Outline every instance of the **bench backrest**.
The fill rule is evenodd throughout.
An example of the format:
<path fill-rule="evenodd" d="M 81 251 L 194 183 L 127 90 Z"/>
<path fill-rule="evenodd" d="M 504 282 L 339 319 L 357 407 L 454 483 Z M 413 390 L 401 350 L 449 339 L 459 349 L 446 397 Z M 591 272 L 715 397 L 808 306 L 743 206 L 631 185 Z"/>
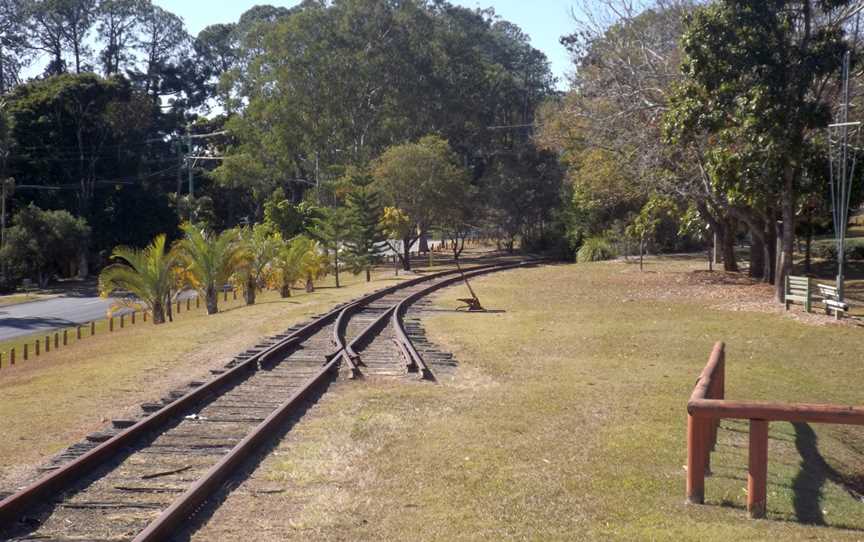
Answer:
<path fill-rule="evenodd" d="M 809 294 L 810 290 L 810 281 L 809 277 L 804 277 L 787 275 L 786 280 L 786 287 L 787 293 L 800 294 Z"/>
<path fill-rule="evenodd" d="M 817 287 L 821 296 L 827 299 L 839 300 L 838 291 L 836 287 L 822 284 L 817 284 Z"/>

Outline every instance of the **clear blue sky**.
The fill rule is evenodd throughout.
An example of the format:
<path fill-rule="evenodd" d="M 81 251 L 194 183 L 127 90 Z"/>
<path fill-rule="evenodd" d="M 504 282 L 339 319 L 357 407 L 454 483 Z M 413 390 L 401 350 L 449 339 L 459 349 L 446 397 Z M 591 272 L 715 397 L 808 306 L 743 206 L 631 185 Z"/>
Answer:
<path fill-rule="evenodd" d="M 560 80 L 559 87 L 566 88 L 566 74 L 572 71 L 567 52 L 558 42 L 559 37 L 572 31 L 574 25 L 569 14 L 574 1 L 570 0 L 451 0 L 452 3 L 472 8 L 492 6 L 501 17 L 520 26 L 531 37 L 533 46 L 545 53 L 550 60 L 553 71 Z M 289 7 L 298 4 L 300 0 L 229 0 L 154 0 L 154 3 L 182 17 L 187 25 L 187 30 L 194 35 L 207 25 L 218 23 L 236 22 L 242 13 L 256 4 L 267 4 Z"/>

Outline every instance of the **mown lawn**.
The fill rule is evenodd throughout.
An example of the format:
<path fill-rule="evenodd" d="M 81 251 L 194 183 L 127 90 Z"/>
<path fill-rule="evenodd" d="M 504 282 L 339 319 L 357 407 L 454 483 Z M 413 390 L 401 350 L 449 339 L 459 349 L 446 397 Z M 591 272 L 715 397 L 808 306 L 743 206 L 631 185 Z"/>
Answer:
<path fill-rule="evenodd" d="M 209 377 L 209 368 L 220 366 L 264 337 L 282 331 L 294 323 L 328 310 L 338 303 L 393 283 L 395 279 L 391 271 L 381 271 L 367 284 L 363 277 L 343 276 L 344 288 L 334 289 L 331 278 L 324 280 L 314 294 L 297 291 L 290 299 L 282 299 L 274 292 L 263 293 L 255 306 L 245 307 L 241 298 L 223 305 L 224 312 L 208 317 L 204 311 L 181 312 L 174 323 L 157 326 L 140 321 L 123 329 L 109 334 L 105 321 L 100 322 L 95 336 L 90 338 L 88 328 L 82 341 L 23 362 L 18 344 L 18 364 L 10 368 L 5 354 L 0 375 L 0 489 L 6 489 L 29 472 L 30 468 L 100 427 L 112 418 L 136 411 L 138 403 L 155 400 L 190 381 Z"/>
<path fill-rule="evenodd" d="M 859 404 L 864 376 L 862 329 L 809 317 L 801 321 L 773 312 L 749 312 L 726 298 L 770 298 L 770 287 L 693 286 L 688 270 L 703 264 L 680 259 L 649 263 L 648 272 L 620 263 L 547 266 L 489 276 L 472 282 L 484 305 L 504 312 L 481 314 L 438 312 L 425 319 L 433 339 L 455 353 L 461 364 L 455 380 L 436 385 L 370 381 L 337 384 L 286 436 L 215 513 L 195 539 L 241 540 L 254 531 L 259 540 L 739 540 L 864 540 L 864 503 L 860 498 L 864 477 L 864 428 L 771 424 L 768 520 L 749 521 L 744 511 L 747 461 L 747 424 L 727 421 L 720 432 L 713 474 L 707 481 L 707 506 L 684 505 L 686 400 L 715 340 L 728 342 L 727 396 L 731 398 Z M 457 288 L 445 291 L 436 299 L 441 308 L 453 307 L 464 292 Z"/>

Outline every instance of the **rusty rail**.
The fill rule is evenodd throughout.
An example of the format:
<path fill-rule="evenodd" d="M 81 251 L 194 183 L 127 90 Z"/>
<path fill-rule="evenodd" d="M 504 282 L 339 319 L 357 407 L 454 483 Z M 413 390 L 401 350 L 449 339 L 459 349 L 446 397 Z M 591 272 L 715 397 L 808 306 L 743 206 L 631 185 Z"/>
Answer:
<path fill-rule="evenodd" d="M 68 489 L 82 478 L 90 474 L 111 458 L 125 453 L 129 445 L 164 426 L 183 412 L 233 384 L 242 381 L 305 339 L 357 307 L 403 288 L 454 272 L 447 271 L 406 281 L 377 291 L 349 305 L 340 305 L 275 343 L 120 432 L 108 440 L 0 502 L 0 525 L 10 525 L 28 509 L 48 500 Z M 174 532 L 185 520 L 225 479 L 237 464 L 252 454 L 258 445 L 272 433 L 272 429 L 284 420 L 286 415 L 332 372 L 347 353 L 347 349 L 343 346 L 327 356 L 321 370 L 246 437 L 168 508 L 160 516 L 135 538 L 137 542 L 164 540 L 167 533 Z M 497 266 L 492 264 L 473 268 L 477 269 Z M 433 289 L 440 287 L 437 283 Z"/>
<path fill-rule="evenodd" d="M 864 407 L 844 406 L 825 404 L 794 404 L 753 401 L 730 401 L 725 399 L 725 345 L 719 341 L 714 347 L 708 362 L 699 377 L 687 405 L 688 414 L 687 429 L 687 479 L 686 486 L 687 502 L 694 504 L 704 504 L 705 475 L 710 473 L 710 454 L 715 449 L 719 424 L 721 419 L 741 419 L 750 421 L 747 497 L 747 511 L 751 518 L 763 518 L 766 512 L 767 487 L 768 435 L 769 423 L 775 421 L 813 423 L 859 425 L 864 426 Z"/>

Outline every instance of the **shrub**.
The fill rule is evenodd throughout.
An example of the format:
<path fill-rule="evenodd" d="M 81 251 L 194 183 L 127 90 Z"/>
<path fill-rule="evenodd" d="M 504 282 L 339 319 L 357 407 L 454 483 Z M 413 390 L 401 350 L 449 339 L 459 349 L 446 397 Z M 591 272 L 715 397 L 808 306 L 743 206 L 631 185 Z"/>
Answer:
<path fill-rule="evenodd" d="M 836 245 L 832 242 L 815 246 L 813 251 L 813 255 L 818 258 L 830 261 L 837 261 L 837 254 Z M 854 260 L 864 260 L 864 244 L 855 243 L 855 244 L 848 244 L 845 248 L 845 258 L 847 261 Z"/>
<path fill-rule="evenodd" d="M 578 251 L 577 256 L 577 261 L 581 263 L 608 260 L 614 258 L 616 254 L 614 249 L 610 242 L 604 237 L 591 237 L 585 239 Z"/>

